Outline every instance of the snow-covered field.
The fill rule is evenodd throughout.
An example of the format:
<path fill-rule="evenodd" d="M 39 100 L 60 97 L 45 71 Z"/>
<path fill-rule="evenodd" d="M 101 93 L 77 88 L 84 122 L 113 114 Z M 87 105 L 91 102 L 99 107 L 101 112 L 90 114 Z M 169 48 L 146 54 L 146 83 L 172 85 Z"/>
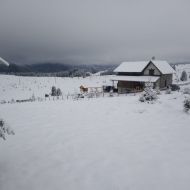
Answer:
<path fill-rule="evenodd" d="M 141 189 L 150 190 L 177 190 L 181 189 L 186 190 L 190 190 L 190 115 L 184 112 L 182 103 L 188 95 L 184 95 L 180 92 L 175 92 L 166 95 L 163 90 L 155 104 L 145 103 L 138 102 L 139 94 L 126 96 L 104 97 L 76 100 L 68 99 L 52 101 L 33 102 L 9 104 L 0 104 L 0 116 L 11 125 L 17 135 L 6 136 L 7 140 L 0 139 L 0 190 L 94 190 L 137 190 Z M 98 76 L 84 79 L 72 78 L 57 78 L 55 84 L 55 78 L 38 78 L 7 76 L 0 75 L 0 99 L 11 100 L 11 98 L 18 99 L 26 99 L 31 97 L 33 92 L 37 98 L 37 96 L 43 97 L 45 93 L 50 93 L 51 86 L 54 85 L 61 88 L 65 95 L 69 92 L 72 93 L 81 85 L 87 87 L 92 85 L 97 86 L 109 81 L 110 76 L 102 77 Z M 188 86 L 183 86 L 182 89 Z"/>
<path fill-rule="evenodd" d="M 111 77 L 113 78 L 114 76 L 95 76 L 84 78 L 80 77 L 68 78 L 55 77 L 57 78 L 51 77 L 22 77 L 6 75 L 0 75 L 0 102 L 3 98 L 6 101 L 10 101 L 11 99 L 18 100 L 27 99 L 31 98 L 34 93 L 35 97 L 40 97 L 44 99 L 45 95 L 51 93 L 51 87 L 54 86 L 57 88 L 60 88 L 63 93 L 65 99 L 68 94 L 73 94 L 80 91 L 79 87 L 82 85 L 85 87 L 102 87 L 103 85 L 112 84 L 110 80 Z M 101 90 L 100 88 L 99 91 Z"/>

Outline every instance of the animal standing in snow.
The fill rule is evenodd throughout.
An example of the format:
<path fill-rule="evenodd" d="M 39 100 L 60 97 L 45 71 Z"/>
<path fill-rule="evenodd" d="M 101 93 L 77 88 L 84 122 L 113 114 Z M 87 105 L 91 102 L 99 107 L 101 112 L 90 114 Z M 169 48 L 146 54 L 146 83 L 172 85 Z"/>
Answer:
<path fill-rule="evenodd" d="M 82 92 L 88 92 L 88 88 L 84 88 L 82 85 L 79 87 Z"/>

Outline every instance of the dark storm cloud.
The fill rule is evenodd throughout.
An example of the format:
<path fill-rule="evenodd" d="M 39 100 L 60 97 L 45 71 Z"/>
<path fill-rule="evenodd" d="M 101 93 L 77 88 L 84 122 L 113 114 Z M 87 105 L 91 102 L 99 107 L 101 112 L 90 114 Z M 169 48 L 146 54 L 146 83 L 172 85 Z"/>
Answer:
<path fill-rule="evenodd" d="M 43 0 L 0 0 L 0 56 L 10 62 L 23 63 L 48 62 L 77 63 L 93 64 L 96 63 L 118 63 L 126 61 L 149 60 L 153 55 L 158 59 L 170 61 L 183 61 L 190 60 L 189 50 L 190 48 L 190 27 L 189 22 L 190 14 L 189 10 L 190 5 L 190 1 L 186 0 L 162 0 L 158 1 L 150 0 L 94 0 L 68 0 L 70 1 L 58 0 L 51 1 Z"/>

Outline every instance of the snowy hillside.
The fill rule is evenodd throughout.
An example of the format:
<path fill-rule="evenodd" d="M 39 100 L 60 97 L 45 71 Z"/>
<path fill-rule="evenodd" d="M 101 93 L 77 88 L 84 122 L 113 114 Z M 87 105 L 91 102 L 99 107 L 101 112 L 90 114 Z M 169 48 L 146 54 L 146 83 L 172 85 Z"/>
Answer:
<path fill-rule="evenodd" d="M 189 180 L 190 170 L 190 139 L 189 114 L 183 113 L 183 100 L 190 95 L 184 95 L 180 92 L 174 92 L 171 94 L 165 94 L 163 90 L 157 102 L 153 104 L 139 102 L 139 94 L 125 95 L 121 96 L 75 100 L 69 99 L 50 101 L 7 104 L 0 105 L 0 116 L 11 125 L 15 132 L 15 136 L 6 136 L 6 141 L 0 138 L 0 189 L 3 190 L 50 190 L 54 189 L 59 190 L 123 190 L 127 189 L 134 190 L 144 189 L 149 190 L 179 190 L 177 189 L 190 190 L 190 184 Z M 71 78 L 57 78 L 55 84 L 55 78 L 20 78 L 20 85 L 17 77 L 13 76 L 1 76 L 0 96 L 6 99 L 15 98 L 26 98 L 34 92 L 38 96 L 49 92 L 51 86 L 56 84 L 57 87 L 61 87 L 65 94 L 83 84 L 87 86 L 91 84 L 99 85 L 110 77 L 95 77 L 83 79 Z"/>

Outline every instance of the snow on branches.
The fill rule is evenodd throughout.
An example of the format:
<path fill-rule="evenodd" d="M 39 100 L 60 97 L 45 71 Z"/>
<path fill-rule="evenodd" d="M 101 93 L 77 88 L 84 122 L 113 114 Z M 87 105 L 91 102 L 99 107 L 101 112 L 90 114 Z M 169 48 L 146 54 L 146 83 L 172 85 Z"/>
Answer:
<path fill-rule="evenodd" d="M 187 74 L 185 70 L 184 70 L 181 75 L 180 79 L 182 80 L 180 81 L 187 81 Z"/>
<path fill-rule="evenodd" d="M 5 136 L 6 132 L 8 134 L 14 134 L 12 135 L 16 134 L 14 132 L 8 124 L 3 121 L 4 120 L 0 118 L 0 138 L 4 138 L 2 139 L 6 140 Z"/>
<path fill-rule="evenodd" d="M 190 110 L 190 99 L 186 99 L 184 102 L 183 108 L 184 106 L 184 111 L 187 112 Z"/>
<path fill-rule="evenodd" d="M 147 82 L 146 84 L 145 82 L 145 87 L 143 92 L 142 93 L 142 94 L 139 99 L 141 102 L 149 101 L 156 100 L 158 97 L 156 92 L 153 88 L 153 83 L 149 82 Z"/>
<path fill-rule="evenodd" d="M 167 94 L 171 94 L 171 87 L 172 86 L 168 85 L 166 90 L 165 93 Z"/>
<path fill-rule="evenodd" d="M 183 92 L 183 94 L 189 94 L 190 96 L 190 88 L 185 88 Z"/>

